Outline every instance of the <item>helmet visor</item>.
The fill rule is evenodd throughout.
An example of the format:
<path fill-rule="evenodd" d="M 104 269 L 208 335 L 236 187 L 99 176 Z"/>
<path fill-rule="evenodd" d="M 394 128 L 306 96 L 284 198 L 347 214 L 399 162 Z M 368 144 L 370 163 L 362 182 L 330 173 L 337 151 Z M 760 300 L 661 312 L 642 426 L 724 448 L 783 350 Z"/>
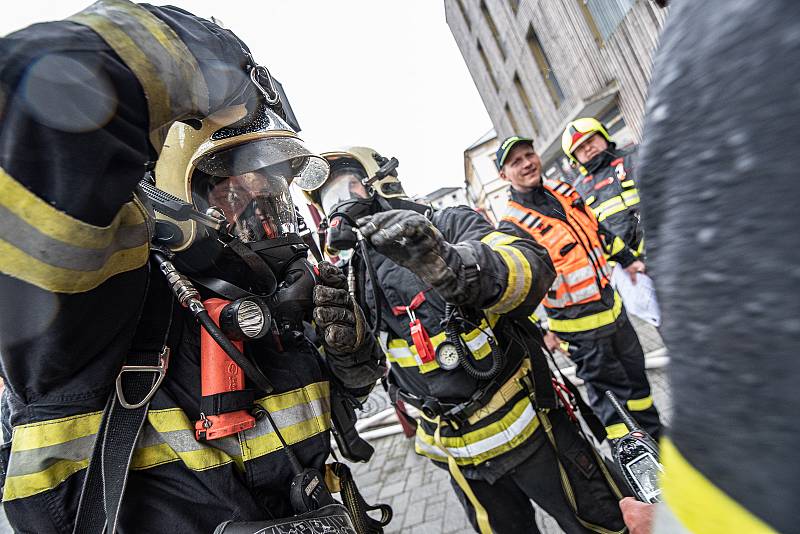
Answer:
<path fill-rule="evenodd" d="M 302 189 L 313 189 L 319 187 L 328 176 L 329 166 L 326 160 L 310 152 L 298 139 L 288 137 L 272 137 L 259 139 L 207 154 L 203 155 L 194 162 L 197 169 L 211 176 L 222 177 L 238 176 L 261 169 L 268 168 L 271 175 L 283 177 L 288 184 L 295 183 Z"/>
<path fill-rule="evenodd" d="M 274 166 L 227 177 L 212 176 L 203 172 L 196 172 L 192 187 L 196 207 L 214 207 L 221 211 L 231 227 L 231 232 L 242 241 L 248 243 L 278 238 L 297 231 L 297 222 L 295 209 L 290 195 L 287 181 L 283 175 L 271 173 Z"/>
<path fill-rule="evenodd" d="M 331 173 L 331 176 L 320 189 L 320 200 L 323 210 L 326 215 L 330 215 L 335 206 L 344 201 L 352 199 L 367 199 L 369 195 L 361 180 L 366 179 L 366 175 L 363 170 L 351 167 L 339 169 Z"/>

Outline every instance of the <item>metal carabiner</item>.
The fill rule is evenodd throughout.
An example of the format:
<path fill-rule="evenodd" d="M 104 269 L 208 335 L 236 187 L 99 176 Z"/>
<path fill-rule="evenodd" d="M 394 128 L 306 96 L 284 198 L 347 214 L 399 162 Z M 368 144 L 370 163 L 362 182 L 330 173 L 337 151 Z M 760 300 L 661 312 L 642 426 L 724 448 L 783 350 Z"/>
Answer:
<path fill-rule="evenodd" d="M 116 393 L 120 403 L 125 409 L 137 409 L 143 406 L 149 402 L 158 389 L 164 378 L 168 367 L 170 355 L 170 348 L 165 345 L 159 355 L 159 364 L 154 366 L 138 365 L 127 365 L 123 366 L 116 379 Z M 127 372 L 151 372 L 159 374 L 151 389 L 145 397 L 139 402 L 135 404 L 128 403 L 124 395 L 122 385 L 122 375 Z"/>
<path fill-rule="evenodd" d="M 276 88 L 272 77 L 268 69 L 263 66 L 256 64 L 250 68 L 250 78 L 262 94 L 267 105 L 272 106 L 278 104 L 280 100 L 280 96 Z M 267 87 L 260 81 L 262 77 L 266 79 Z"/>

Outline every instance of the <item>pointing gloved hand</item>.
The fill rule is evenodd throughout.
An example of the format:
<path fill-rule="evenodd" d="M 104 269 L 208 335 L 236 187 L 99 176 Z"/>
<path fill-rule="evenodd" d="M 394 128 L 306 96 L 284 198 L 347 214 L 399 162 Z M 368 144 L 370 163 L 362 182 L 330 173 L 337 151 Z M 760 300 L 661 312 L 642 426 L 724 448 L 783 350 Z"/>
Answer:
<path fill-rule="evenodd" d="M 363 312 L 347 291 L 346 277 L 337 267 L 327 262 L 323 262 L 318 265 L 319 275 L 319 283 L 314 289 L 314 304 L 313 317 L 322 341 L 328 363 L 333 373 L 347 389 L 357 389 L 371 387 L 382 376 L 385 369 L 381 362 L 383 357 L 374 339 L 369 332 Z"/>
<path fill-rule="evenodd" d="M 361 218 L 357 221 L 362 234 L 376 250 L 398 264 L 410 270 L 432 287 L 447 301 L 456 305 L 474 303 L 478 298 L 480 291 L 480 284 L 477 274 L 478 267 L 474 252 L 468 245 L 451 244 L 446 241 L 440 231 L 424 216 L 416 212 L 408 210 L 390 210 Z M 467 271 L 469 268 L 474 274 L 470 276 Z"/>

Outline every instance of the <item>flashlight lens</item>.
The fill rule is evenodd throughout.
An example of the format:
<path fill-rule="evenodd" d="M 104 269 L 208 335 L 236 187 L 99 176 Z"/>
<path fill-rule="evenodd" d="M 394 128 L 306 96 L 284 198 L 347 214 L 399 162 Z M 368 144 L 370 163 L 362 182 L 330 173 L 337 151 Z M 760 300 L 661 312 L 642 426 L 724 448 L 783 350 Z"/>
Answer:
<path fill-rule="evenodd" d="M 237 322 L 241 330 L 247 337 L 252 338 L 256 337 L 263 329 L 265 325 L 265 317 L 260 307 L 255 302 L 248 300 L 243 300 L 237 311 Z"/>

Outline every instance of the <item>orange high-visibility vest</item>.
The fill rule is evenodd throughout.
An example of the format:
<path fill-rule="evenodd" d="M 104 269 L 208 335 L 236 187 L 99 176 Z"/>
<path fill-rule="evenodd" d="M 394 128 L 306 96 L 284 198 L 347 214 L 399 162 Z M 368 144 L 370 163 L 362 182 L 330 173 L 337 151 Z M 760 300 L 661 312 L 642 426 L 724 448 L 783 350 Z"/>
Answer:
<path fill-rule="evenodd" d="M 555 197 L 563 208 L 566 221 L 546 215 L 513 201 L 509 201 L 506 214 L 502 219 L 514 223 L 547 249 L 555 267 L 557 276 L 542 304 L 549 308 L 562 308 L 594 301 L 601 299 L 601 290 L 609 283 L 610 271 L 606 261 L 598 232 L 598 223 L 590 209 L 586 208 L 580 196 L 568 183 L 547 181 L 542 186 Z"/>

